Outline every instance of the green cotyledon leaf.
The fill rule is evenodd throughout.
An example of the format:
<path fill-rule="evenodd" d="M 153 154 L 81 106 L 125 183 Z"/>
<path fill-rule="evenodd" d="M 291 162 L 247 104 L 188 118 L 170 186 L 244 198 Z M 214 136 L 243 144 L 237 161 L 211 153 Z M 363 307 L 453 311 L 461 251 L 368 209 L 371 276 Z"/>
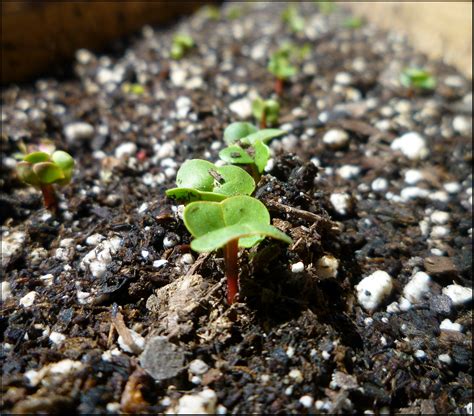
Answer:
<path fill-rule="evenodd" d="M 270 226 L 270 216 L 264 204 L 258 200 L 249 196 L 234 196 L 219 202 L 201 201 L 193 202 L 186 206 L 183 215 L 184 223 L 189 231 L 198 241 L 195 245 L 195 251 L 206 251 L 209 247 L 211 251 L 220 247 L 232 239 L 239 238 L 239 247 L 252 247 L 266 236 L 277 238 L 283 241 L 292 241 L 289 237 L 279 231 L 274 227 Z M 228 229 L 229 226 L 244 226 L 240 228 L 235 227 Z"/>

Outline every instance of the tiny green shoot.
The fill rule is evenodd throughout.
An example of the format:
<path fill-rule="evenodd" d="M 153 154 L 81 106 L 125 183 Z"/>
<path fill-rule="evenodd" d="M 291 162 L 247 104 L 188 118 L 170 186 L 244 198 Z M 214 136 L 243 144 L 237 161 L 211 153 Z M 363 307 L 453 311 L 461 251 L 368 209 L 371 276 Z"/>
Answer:
<path fill-rule="evenodd" d="M 189 202 L 202 200 L 209 201 L 221 201 L 228 197 L 236 195 L 251 195 L 255 188 L 255 181 L 246 171 L 236 166 L 217 166 L 208 161 L 199 159 L 192 159 L 183 163 L 177 173 L 176 181 L 177 187 L 166 191 L 167 196 L 181 202 Z"/>
<path fill-rule="evenodd" d="M 260 97 L 257 97 L 252 103 L 252 113 L 256 120 L 259 121 L 260 127 L 261 129 L 265 129 L 269 125 L 276 125 L 278 122 L 280 106 L 277 100 L 271 99 L 264 100 Z"/>
<path fill-rule="evenodd" d="M 216 21 L 220 20 L 221 14 L 219 7 L 218 7 L 214 5 L 207 5 L 205 6 L 204 6 L 202 11 L 205 17 L 210 20 Z"/>
<path fill-rule="evenodd" d="M 182 58 L 186 53 L 190 49 L 195 46 L 195 42 L 191 36 L 187 34 L 177 34 L 173 37 L 170 54 L 173 59 L 178 60 Z"/>
<path fill-rule="evenodd" d="M 145 89 L 142 84 L 136 83 L 128 83 L 128 82 L 123 84 L 122 89 L 126 94 L 141 95 L 145 94 Z"/>
<path fill-rule="evenodd" d="M 255 181 L 257 183 L 270 157 L 270 150 L 267 144 L 273 138 L 283 135 L 285 132 L 279 129 L 266 129 L 258 130 L 252 124 L 245 122 L 235 122 L 228 126 L 224 132 L 224 138 L 228 146 L 219 152 L 219 157 L 224 161 L 236 165 L 247 165 Z"/>
<path fill-rule="evenodd" d="M 235 6 L 230 6 L 226 14 L 227 19 L 231 20 L 235 20 L 241 17 L 242 15 L 242 11 L 241 7 Z"/>
<path fill-rule="evenodd" d="M 64 151 L 58 150 L 51 154 L 41 151 L 36 151 L 25 155 L 21 161 L 17 163 L 16 169 L 18 177 L 20 180 L 41 190 L 43 195 L 44 206 L 53 213 L 56 213 L 58 209 L 58 204 L 56 195 L 53 184 L 62 186 L 68 184 L 71 180 L 75 163 L 72 157 Z"/>
<path fill-rule="evenodd" d="M 436 80 L 434 76 L 429 72 L 425 70 L 420 68 L 413 67 L 411 68 L 407 68 L 402 71 L 400 75 L 400 83 L 406 88 L 411 90 L 415 89 L 422 90 L 433 90 L 436 86 Z"/>
<path fill-rule="evenodd" d="M 343 26 L 346 28 L 351 29 L 358 29 L 362 27 L 363 26 L 363 22 L 361 18 L 356 16 L 353 16 L 348 18 L 343 22 Z"/>
<path fill-rule="evenodd" d="M 299 33 L 303 31 L 305 26 L 305 22 L 302 16 L 298 12 L 297 8 L 293 4 L 289 4 L 282 14 L 282 18 L 283 22 L 287 24 L 291 31 L 295 33 Z"/>
<path fill-rule="evenodd" d="M 319 9 L 322 14 L 328 15 L 332 13 L 336 10 L 336 6 L 334 2 L 330 0 L 316 0 L 315 2 L 317 5 Z"/>
<path fill-rule="evenodd" d="M 298 71 L 296 67 L 291 64 L 290 56 L 291 54 L 290 50 L 286 47 L 283 47 L 273 53 L 270 58 L 267 68 L 269 72 L 273 74 L 276 78 L 274 89 L 276 94 L 280 96 L 282 94 L 284 82 L 288 80 L 291 77 L 297 74 Z"/>
<path fill-rule="evenodd" d="M 238 247 L 250 248 L 254 246 L 267 236 L 291 244 L 291 238 L 270 224 L 270 216 L 264 204 L 251 196 L 235 196 L 226 199 L 221 202 L 201 201 L 193 202 L 187 205 L 183 214 L 185 226 L 194 238 L 190 245 L 193 250 L 201 253 L 213 251 L 224 247 L 224 254 L 228 289 L 227 298 L 229 304 L 233 303 L 238 292 Z"/>

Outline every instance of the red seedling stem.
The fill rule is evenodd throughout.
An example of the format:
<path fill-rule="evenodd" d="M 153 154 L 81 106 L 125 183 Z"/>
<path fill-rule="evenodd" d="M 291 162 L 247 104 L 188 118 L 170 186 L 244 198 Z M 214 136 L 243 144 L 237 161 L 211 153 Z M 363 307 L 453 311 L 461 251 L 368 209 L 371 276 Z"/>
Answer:
<path fill-rule="evenodd" d="M 234 299 L 238 292 L 238 238 L 227 243 L 224 249 L 225 264 L 227 281 L 227 299 L 229 304 L 233 304 Z"/>
<path fill-rule="evenodd" d="M 280 78 L 276 78 L 275 80 L 274 89 L 275 93 L 279 96 L 281 96 L 283 92 L 284 80 Z"/>
<path fill-rule="evenodd" d="M 43 195 L 43 199 L 45 208 L 52 212 L 54 214 L 56 214 L 58 209 L 58 204 L 56 194 L 52 184 L 46 184 L 45 185 L 41 185 L 41 190 Z"/>

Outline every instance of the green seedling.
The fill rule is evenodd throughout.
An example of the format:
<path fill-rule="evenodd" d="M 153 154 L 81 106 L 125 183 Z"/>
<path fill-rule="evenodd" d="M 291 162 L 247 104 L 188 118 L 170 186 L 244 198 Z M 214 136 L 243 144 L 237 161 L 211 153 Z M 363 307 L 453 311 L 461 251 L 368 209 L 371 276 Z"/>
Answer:
<path fill-rule="evenodd" d="M 305 26 L 305 22 L 302 16 L 298 13 L 297 9 L 294 5 L 290 4 L 284 11 L 281 16 L 284 23 L 288 25 L 292 32 L 297 33 L 302 32 Z"/>
<path fill-rule="evenodd" d="M 358 29 L 362 27 L 363 26 L 363 22 L 361 18 L 359 17 L 353 16 L 348 18 L 343 22 L 343 26 L 346 28 L 351 29 Z"/>
<path fill-rule="evenodd" d="M 231 20 L 235 20 L 241 17 L 242 15 L 242 10 L 241 8 L 236 6 L 232 6 L 231 8 L 230 6 L 226 14 L 227 19 Z"/>
<path fill-rule="evenodd" d="M 282 94 L 283 90 L 284 83 L 291 77 L 297 74 L 297 68 L 291 64 L 290 56 L 291 54 L 290 50 L 286 46 L 278 50 L 271 55 L 268 65 L 267 69 L 276 77 L 274 88 L 276 94 L 280 96 Z"/>
<path fill-rule="evenodd" d="M 181 202 L 185 203 L 202 200 L 207 201 L 221 201 L 231 196 L 238 195 L 251 195 L 255 188 L 255 181 L 246 171 L 236 166 L 225 166 L 219 167 L 205 160 L 195 159 L 185 161 L 178 171 L 176 181 L 177 187 L 166 191 L 167 196 Z"/>
<path fill-rule="evenodd" d="M 141 95 L 145 94 L 145 89 L 142 84 L 136 83 L 128 83 L 128 82 L 123 84 L 122 89 L 126 94 Z"/>
<path fill-rule="evenodd" d="M 400 75 L 400 83 L 406 88 L 410 90 L 418 89 L 419 90 L 433 90 L 436 86 L 436 81 L 435 77 L 425 70 L 420 68 L 405 68 Z"/>
<path fill-rule="evenodd" d="M 270 150 L 267 144 L 270 140 L 286 133 L 282 130 L 276 129 L 267 129 L 259 130 L 251 124 L 246 122 L 236 122 L 228 126 L 224 132 L 224 139 L 229 146 L 220 151 L 219 156 L 225 162 L 236 165 L 247 165 L 255 181 L 258 182 L 263 171 L 270 157 Z"/>
<path fill-rule="evenodd" d="M 186 53 L 190 49 L 195 46 L 195 42 L 191 36 L 187 34 L 178 34 L 173 37 L 170 54 L 173 59 L 178 60 L 182 58 Z"/>
<path fill-rule="evenodd" d="M 193 202 L 186 206 L 183 215 L 185 226 L 194 238 L 190 247 L 197 252 L 210 252 L 224 247 L 224 254 L 227 283 L 227 299 L 229 304 L 233 303 L 238 292 L 238 247 L 247 248 L 253 247 L 266 237 L 270 237 L 291 244 L 291 238 L 270 224 L 270 216 L 267 209 L 263 203 L 250 196 L 236 196 L 225 199 L 221 202 L 201 201 Z"/>
<path fill-rule="evenodd" d="M 203 8 L 203 13 L 206 18 L 210 20 L 217 21 L 220 19 L 221 15 L 220 9 L 216 6 L 212 5 L 208 5 L 204 7 Z"/>
<path fill-rule="evenodd" d="M 266 129 L 267 125 L 274 125 L 278 123 L 280 108 L 279 102 L 273 99 L 264 100 L 259 97 L 252 101 L 252 114 L 259 122 L 261 129 Z"/>
<path fill-rule="evenodd" d="M 20 180 L 41 190 L 43 195 L 44 205 L 47 209 L 56 214 L 58 206 L 56 194 L 53 185 L 56 184 L 62 186 L 67 184 L 71 181 L 74 165 L 74 160 L 68 153 L 58 150 L 51 154 L 41 151 L 32 152 L 24 156 L 22 160 L 18 162 L 16 168 L 18 177 Z"/>
<path fill-rule="evenodd" d="M 329 0 L 316 0 L 315 2 L 317 5 L 321 13 L 327 15 L 331 14 L 336 10 L 336 6 L 334 2 Z"/>

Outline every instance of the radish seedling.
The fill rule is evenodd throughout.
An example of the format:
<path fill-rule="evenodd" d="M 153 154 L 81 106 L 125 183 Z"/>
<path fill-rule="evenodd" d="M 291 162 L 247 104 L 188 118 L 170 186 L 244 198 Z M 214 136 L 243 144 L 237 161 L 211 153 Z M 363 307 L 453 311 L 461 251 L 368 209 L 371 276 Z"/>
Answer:
<path fill-rule="evenodd" d="M 193 159 L 185 162 L 180 168 L 177 173 L 176 181 L 177 187 L 166 191 L 166 195 L 178 201 L 187 202 L 203 200 L 208 201 L 221 201 L 228 197 L 236 195 L 251 195 L 255 188 L 255 181 L 246 171 L 236 166 L 225 166 L 219 167 L 208 161 L 197 159 Z"/>
<path fill-rule="evenodd" d="M 406 88 L 410 90 L 416 89 L 421 90 L 433 90 L 436 86 L 436 79 L 427 71 L 423 69 L 419 68 L 405 68 L 400 75 L 400 83 Z"/>
<path fill-rule="evenodd" d="M 278 101 L 272 99 L 264 100 L 259 97 L 252 101 L 252 113 L 255 118 L 259 121 L 261 129 L 265 129 L 268 125 L 274 125 L 278 123 L 279 114 L 280 108 Z"/>
<path fill-rule="evenodd" d="M 47 209 L 55 213 L 57 212 L 58 204 L 53 184 L 64 185 L 68 184 L 71 180 L 74 166 L 74 160 L 67 152 L 57 150 L 50 154 L 40 151 L 32 152 L 24 156 L 22 161 L 18 162 L 16 168 L 18 177 L 20 180 L 41 190 L 43 195 L 44 205 Z"/>
<path fill-rule="evenodd" d="M 292 240 L 287 235 L 270 225 L 270 215 L 264 204 L 253 197 L 247 196 L 236 196 L 225 199 L 221 202 L 201 201 L 193 202 L 187 205 L 183 214 L 185 226 L 194 238 L 190 245 L 193 250 L 199 252 L 210 252 L 224 247 L 224 256 L 228 289 L 227 298 L 229 304 L 233 303 L 238 291 L 238 247 L 248 248 L 253 247 L 266 237 L 277 239 L 290 244 Z"/>
<path fill-rule="evenodd" d="M 295 5 L 289 4 L 282 14 L 282 20 L 288 25 L 292 32 L 298 33 L 303 31 L 305 26 L 305 22 L 302 16 L 298 12 Z"/>
<path fill-rule="evenodd" d="M 182 58 L 188 50 L 192 48 L 195 44 L 193 39 L 190 35 L 184 34 L 178 34 L 173 37 L 170 54 L 173 59 L 178 60 Z"/>
<path fill-rule="evenodd" d="M 230 145 L 219 152 L 219 157 L 225 162 L 238 165 L 248 165 L 255 181 L 258 181 L 267 163 L 270 156 L 270 150 L 267 144 L 271 139 L 283 135 L 285 131 L 277 129 L 269 129 L 257 130 L 255 126 L 245 122 L 236 122 L 228 126 L 224 132 L 224 140 Z"/>
<path fill-rule="evenodd" d="M 274 88 L 274 90 L 277 95 L 281 95 L 283 91 L 284 82 L 288 80 L 291 77 L 297 74 L 297 68 L 291 64 L 290 59 L 291 51 L 285 47 L 281 48 L 272 54 L 269 61 L 267 69 L 276 77 Z"/>

